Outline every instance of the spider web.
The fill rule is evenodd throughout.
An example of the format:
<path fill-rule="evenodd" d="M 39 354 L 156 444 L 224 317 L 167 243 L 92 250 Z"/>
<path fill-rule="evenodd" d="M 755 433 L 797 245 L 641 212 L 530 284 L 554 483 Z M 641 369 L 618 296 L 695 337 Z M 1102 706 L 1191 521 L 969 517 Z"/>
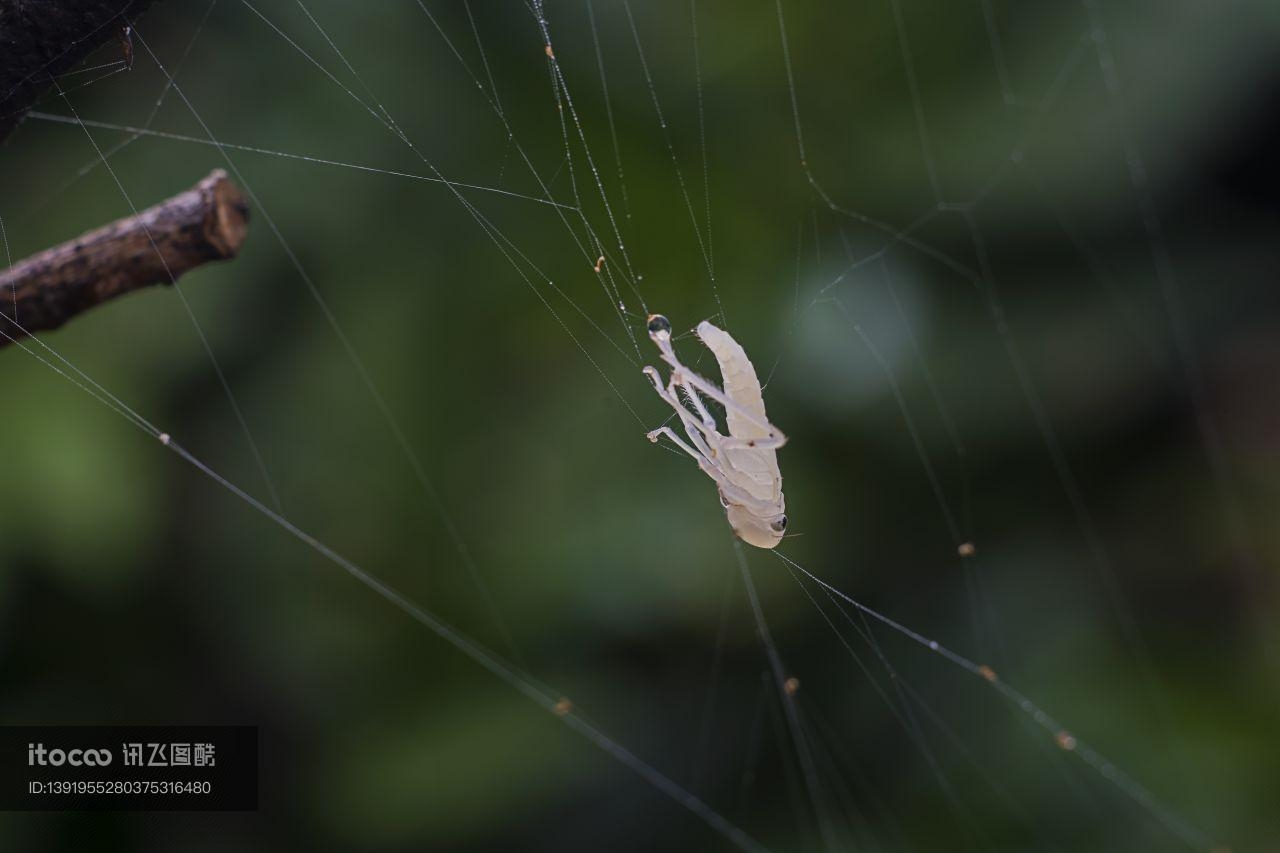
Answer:
<path fill-rule="evenodd" d="M 1161 162 L 1145 161 L 1141 136 L 1183 112 L 1141 116 L 1128 97 L 1116 35 L 1157 54 L 1177 37 L 1089 2 L 1044 21 L 984 0 L 949 16 L 900 0 L 848 12 L 607 2 L 505 9 L 417 2 L 375 18 L 320 1 L 284 7 L 220 0 L 139 21 L 132 71 L 105 54 L 63 79 L 9 147 L 0 216 L 8 260 L 131 210 L 214 167 L 226 168 L 253 199 L 257 224 L 243 259 L 81 320 L 67 332 L 11 347 L 5 398 L 56 435 L 16 434 L 15 491 L 38 495 L 4 539 L 48 558 L 59 579 L 29 596 L 50 610 L 85 609 L 88 633 L 113 621 L 100 596 L 154 585 L 154 613 L 115 641 L 166 685 L 114 697 L 110 713 L 128 721 L 167 694 L 176 715 L 258 722 L 289 748 L 276 769 L 292 782 L 323 772 L 337 786 L 279 795 L 265 810 L 285 828 L 310 804 L 325 803 L 321 835 L 363 850 L 456 840 L 613 847 L 630 837 L 700 850 L 722 839 L 742 849 L 1220 848 L 1216 836 L 1263 825 L 1250 756 L 1208 761 L 1203 750 L 1260 737 L 1275 692 L 1259 686 L 1264 604 L 1213 610 L 1198 595 L 1257 583 L 1261 557 L 1241 483 L 1202 347 L 1225 352 L 1253 327 L 1225 312 L 1203 327 L 1187 284 L 1259 248 L 1255 222 L 1240 216 L 1229 255 L 1203 221 L 1170 229 L 1152 174 L 1176 172 L 1204 126 L 1183 116 Z M 657 360 L 642 330 L 651 310 L 687 329 L 709 316 L 737 335 L 765 378 L 770 415 L 793 439 L 780 453 L 795 537 L 771 556 L 733 543 L 703 475 L 639 439 L 665 418 L 638 369 Z M 29 532 L 83 510 L 95 558 Z M 31 719 L 71 713 L 33 677 L 8 711 Z M 1239 48 L 1236 70 L 1210 79 L 1208 59 L 1173 68 L 1213 98 L 1251 69 Z M 48 367 L 156 440 L 144 444 L 49 380 Z M 54 647 L 34 656 L 55 672 L 96 671 L 94 657 Z M 1156 572 L 1176 578 L 1174 602 L 1204 624 L 1174 631 Z M 1240 720 L 1200 709 L 1217 690 L 1260 709 Z M 182 637 L 180 662 L 156 660 L 148 635 Z M 1146 519 L 1182 516 L 1203 527 L 1198 542 Z M 548 725 L 556 720 L 605 751 L 602 763 Z M 165 447 L 240 501 L 172 468 Z M 1168 488 L 1198 497 L 1188 508 L 1160 491 L 1173 464 L 1187 468 Z M 360 600 L 319 555 L 379 594 Z M 1144 79 L 1144 107 L 1178 88 Z M 1240 627 L 1236 646 L 1210 640 L 1222 622 Z M 1222 689 L 1222 664 L 1257 660 Z M 388 601 L 429 631 L 388 620 Z M 701 349 L 687 334 L 676 345 L 695 364 Z M 529 715 L 509 687 L 550 713 Z M 210 683 L 183 670 L 203 660 Z"/>

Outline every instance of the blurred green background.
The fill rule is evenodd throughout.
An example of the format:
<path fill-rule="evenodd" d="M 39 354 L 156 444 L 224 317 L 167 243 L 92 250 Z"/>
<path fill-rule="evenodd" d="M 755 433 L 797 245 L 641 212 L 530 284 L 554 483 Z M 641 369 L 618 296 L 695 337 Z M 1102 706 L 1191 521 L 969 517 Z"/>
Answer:
<path fill-rule="evenodd" d="M 180 284 L 238 400 L 287 518 L 557 690 L 610 735 L 773 850 L 822 849 L 713 485 L 687 460 L 643 440 L 667 415 L 638 368 L 658 359 L 642 332 L 646 309 L 685 329 L 719 313 L 768 381 L 769 414 L 792 440 L 780 454 L 793 535 L 779 550 L 861 601 L 1001 673 L 1213 839 L 1235 850 L 1280 850 L 1280 647 L 1276 619 L 1280 326 L 1276 145 L 1280 138 L 1280 20 L 1272 3 L 1134 3 L 1054 4 L 899 2 L 943 210 L 931 185 L 892 3 L 784 6 L 811 185 L 800 162 L 774 4 L 698 2 L 698 73 L 689 3 L 549 3 L 545 17 L 591 161 L 550 71 L 534 16 L 523 4 L 249 4 L 164 2 L 138 22 L 132 71 L 69 76 L 41 110 L 192 138 L 142 136 L 110 156 L 111 167 L 138 208 L 178 192 L 226 161 L 203 127 L 223 142 L 542 196 L 531 165 L 566 210 L 481 190 L 460 191 L 497 239 L 441 184 L 224 148 L 261 203 L 242 257 L 189 274 Z M 717 850 L 729 845 L 681 807 L 30 356 L 11 346 L 0 353 L 0 714 L 7 723 L 235 723 L 261 726 L 261 808 L 254 814 L 0 814 L 3 850 Z M 796 698 L 840 846 L 868 850 L 1181 850 L 1182 842 L 975 678 L 878 625 L 873 632 L 901 684 L 816 587 L 800 588 L 770 553 L 745 553 Z M 234 483 L 270 502 L 255 458 L 179 297 L 161 287 L 103 307 L 44 340 Z M 0 213 L 15 260 L 130 212 L 82 128 L 32 117 L 0 149 Z M 594 163 L 638 280 L 620 282 L 625 328 L 583 242 L 583 218 L 607 245 L 610 271 L 626 270 L 591 172 Z M 1173 275 L 1159 278 L 1127 161 L 1126 139 L 1140 153 Z M 366 370 L 438 495 L 444 519 L 360 375 Z M 1102 23 L 1124 100 L 1109 95 L 1090 34 Z M 298 268 L 325 301 L 362 366 L 355 365 Z M 104 151 L 130 134 L 91 126 Z M 933 212 L 904 242 L 871 222 L 901 229 Z M 383 107 L 414 146 L 413 151 L 375 115 Z M 690 335 L 677 343 L 691 362 L 701 347 Z M 977 557 L 960 561 L 957 540 L 976 543 Z M 713 255 L 713 286 L 694 223 Z M 85 64 L 117 61 L 113 46 Z"/>

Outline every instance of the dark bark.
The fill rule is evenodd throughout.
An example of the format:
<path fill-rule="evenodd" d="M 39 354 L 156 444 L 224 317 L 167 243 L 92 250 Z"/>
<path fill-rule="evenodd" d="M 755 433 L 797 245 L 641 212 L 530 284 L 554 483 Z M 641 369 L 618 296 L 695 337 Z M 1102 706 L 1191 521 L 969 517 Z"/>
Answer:
<path fill-rule="evenodd" d="M 0 275 L 0 347 L 33 332 L 55 329 L 84 311 L 123 294 L 149 285 L 174 283 L 184 272 L 208 262 L 236 256 L 247 234 L 249 207 L 241 191 L 218 169 L 193 188 L 152 207 L 22 261 Z"/>
<path fill-rule="evenodd" d="M 8 136 L 39 97 L 51 86 L 52 78 L 69 70 L 102 44 L 119 40 L 121 29 L 152 4 L 153 0 L 0 0 L 0 141 Z"/>

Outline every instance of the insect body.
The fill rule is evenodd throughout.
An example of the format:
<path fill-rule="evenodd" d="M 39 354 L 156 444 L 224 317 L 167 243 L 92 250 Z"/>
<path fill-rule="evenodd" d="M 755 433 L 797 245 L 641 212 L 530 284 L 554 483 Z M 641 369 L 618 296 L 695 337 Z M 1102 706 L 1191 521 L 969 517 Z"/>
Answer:
<path fill-rule="evenodd" d="M 696 460 L 700 468 L 717 483 L 730 526 L 741 540 L 758 547 L 774 548 L 786 530 L 785 503 L 775 451 L 786 443 L 786 437 L 767 420 L 758 374 L 742 347 L 726 332 L 705 321 L 696 328 L 697 335 L 716 357 L 724 382 L 724 390 L 682 365 L 673 351 L 670 322 L 663 315 L 648 317 L 648 333 L 672 371 L 665 387 L 656 369 L 647 365 L 644 370 L 658 393 L 674 410 L 681 422 L 687 441 L 668 426 L 648 432 L 648 438 L 656 443 L 663 434 Z M 728 436 L 723 435 L 701 399 L 704 395 L 725 407 Z"/>

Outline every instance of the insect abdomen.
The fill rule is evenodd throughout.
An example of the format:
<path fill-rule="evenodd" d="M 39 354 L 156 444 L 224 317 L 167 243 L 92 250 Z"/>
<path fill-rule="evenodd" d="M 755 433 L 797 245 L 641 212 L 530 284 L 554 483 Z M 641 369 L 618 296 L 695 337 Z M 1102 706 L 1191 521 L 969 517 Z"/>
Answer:
<path fill-rule="evenodd" d="M 738 406 L 752 415 L 763 424 L 767 421 L 760 383 L 754 367 L 742 347 L 726 332 L 703 320 L 696 329 L 699 337 L 715 356 L 720 366 L 725 394 Z M 731 436 L 742 438 L 762 438 L 769 435 L 769 431 L 729 408 L 727 412 L 727 425 Z"/>

